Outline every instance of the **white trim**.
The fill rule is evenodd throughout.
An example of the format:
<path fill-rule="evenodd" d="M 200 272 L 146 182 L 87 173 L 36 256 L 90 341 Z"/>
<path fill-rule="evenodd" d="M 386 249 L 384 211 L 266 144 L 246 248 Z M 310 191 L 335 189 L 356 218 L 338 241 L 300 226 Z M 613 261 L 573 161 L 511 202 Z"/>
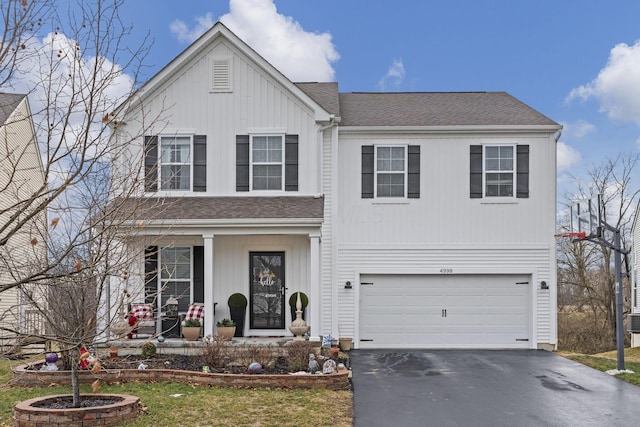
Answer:
<path fill-rule="evenodd" d="M 499 133 L 511 133 L 515 134 L 532 133 L 553 133 L 563 128 L 561 125 L 532 125 L 528 126 L 512 125 L 499 125 L 495 126 L 489 125 L 485 126 L 479 125 L 453 125 L 451 126 L 340 126 L 339 131 L 340 134 L 366 134 L 370 133 L 383 134 L 423 133 L 426 134 L 464 134 L 471 133 L 476 134 Z"/>
<path fill-rule="evenodd" d="M 193 192 L 194 154 L 194 134 L 157 134 L 157 148 L 158 152 L 157 163 L 158 164 L 157 171 L 157 191 L 155 192 L 166 196 L 169 192 L 172 196 L 175 195 L 188 194 Z M 168 139 L 172 138 L 175 140 L 179 138 L 189 138 L 189 161 L 180 163 L 173 162 L 163 163 L 162 160 L 162 141 L 163 137 Z M 189 165 L 189 189 L 162 189 L 162 172 L 163 166 L 188 165 Z"/>
<path fill-rule="evenodd" d="M 517 144 L 513 143 L 504 143 L 506 142 L 499 143 L 487 142 L 482 144 L 482 199 L 487 199 L 490 201 L 509 200 L 509 201 L 516 198 L 517 186 Z M 497 148 L 506 147 L 512 147 L 512 166 L 511 170 L 506 170 L 504 171 L 500 169 L 492 170 L 486 170 L 487 150 L 489 148 Z M 512 194 L 511 196 L 486 196 L 487 181 L 486 174 L 501 174 L 503 173 L 510 173 L 512 178 L 511 190 Z"/>
<path fill-rule="evenodd" d="M 249 134 L 249 192 L 253 192 L 253 195 L 265 193 L 272 195 L 276 192 L 284 192 L 285 188 L 285 134 Z M 280 137 L 281 151 L 281 161 L 279 161 L 281 177 L 281 185 L 279 189 L 263 189 L 255 190 L 253 187 L 253 174 L 254 166 L 259 165 L 272 166 L 276 166 L 278 162 L 254 162 L 253 155 L 254 137 Z M 267 153 L 268 151 L 268 145 L 267 147 Z"/>
<path fill-rule="evenodd" d="M 403 200 L 407 198 L 408 190 L 408 144 L 380 144 L 374 146 L 374 200 Z M 392 149 L 402 147 L 404 151 L 404 171 L 402 172 L 403 178 L 403 196 L 386 197 L 378 195 L 378 174 L 382 174 L 401 175 L 400 171 L 378 171 L 378 149 L 383 148 L 388 148 Z"/>
<path fill-rule="evenodd" d="M 204 336 L 213 335 L 215 322 L 214 313 L 214 270 L 215 242 L 213 233 L 203 234 L 204 246 L 204 298 Z"/>

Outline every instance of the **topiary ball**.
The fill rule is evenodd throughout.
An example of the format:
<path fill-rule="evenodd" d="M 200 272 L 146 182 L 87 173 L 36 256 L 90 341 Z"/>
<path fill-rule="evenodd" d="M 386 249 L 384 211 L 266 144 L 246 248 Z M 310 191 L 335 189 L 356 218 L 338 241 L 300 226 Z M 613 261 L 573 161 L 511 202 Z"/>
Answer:
<path fill-rule="evenodd" d="M 261 374 L 262 372 L 262 367 L 259 362 L 254 362 L 250 364 L 248 368 L 248 372 L 251 374 Z"/>
<path fill-rule="evenodd" d="M 45 357 L 45 362 L 49 364 L 52 364 L 57 362 L 58 361 L 58 357 L 57 353 L 53 352 L 55 353 L 47 353 Z"/>

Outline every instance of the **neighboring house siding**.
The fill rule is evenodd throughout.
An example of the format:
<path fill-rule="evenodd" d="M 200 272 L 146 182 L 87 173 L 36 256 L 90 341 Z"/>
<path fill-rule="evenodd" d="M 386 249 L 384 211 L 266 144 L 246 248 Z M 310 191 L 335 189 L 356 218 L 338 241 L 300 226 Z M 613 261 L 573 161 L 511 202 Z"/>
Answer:
<path fill-rule="evenodd" d="M 0 181 L 0 210 L 9 209 L 20 201 L 31 198 L 44 182 L 42 168 L 26 96 L 0 129 L 0 160 L 1 164 Z M 47 221 L 46 212 L 42 212 L 13 235 L 0 250 L 2 254 L 0 258 L 0 281 L 7 283 L 13 282 L 26 274 L 28 270 L 46 261 L 46 249 L 45 245 Z M 0 300 L 0 315 L 9 328 L 17 328 L 26 333 L 34 333 L 35 324 L 25 324 L 28 308 L 18 289 L 15 288 L 2 293 Z M 41 301 L 45 297 L 32 286 L 26 285 L 25 288 L 34 289 L 34 297 Z M 0 216 L 0 223 L 4 223 L 9 216 L 16 212 L 11 210 Z M 35 237 L 38 243 L 34 246 L 29 242 Z"/>
<path fill-rule="evenodd" d="M 331 128 L 324 131 L 322 136 L 322 165 L 323 169 L 322 182 L 322 191 L 324 195 L 324 221 L 322 227 L 322 251 L 321 304 L 321 323 L 320 332 L 334 333 L 334 317 L 337 298 L 335 294 L 339 291 L 337 286 L 334 265 L 336 259 L 334 238 L 333 233 L 335 208 L 338 208 L 335 204 L 336 171 L 334 166 L 336 162 L 336 150 L 337 142 L 332 137 L 335 133 L 335 128 Z"/>

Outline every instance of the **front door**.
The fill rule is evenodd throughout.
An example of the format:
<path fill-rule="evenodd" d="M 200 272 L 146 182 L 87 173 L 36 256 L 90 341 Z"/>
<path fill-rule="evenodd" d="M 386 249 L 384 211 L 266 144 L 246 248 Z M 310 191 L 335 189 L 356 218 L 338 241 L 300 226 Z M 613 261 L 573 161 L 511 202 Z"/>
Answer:
<path fill-rule="evenodd" d="M 285 329 L 285 277 L 284 252 L 250 252 L 250 329 Z"/>

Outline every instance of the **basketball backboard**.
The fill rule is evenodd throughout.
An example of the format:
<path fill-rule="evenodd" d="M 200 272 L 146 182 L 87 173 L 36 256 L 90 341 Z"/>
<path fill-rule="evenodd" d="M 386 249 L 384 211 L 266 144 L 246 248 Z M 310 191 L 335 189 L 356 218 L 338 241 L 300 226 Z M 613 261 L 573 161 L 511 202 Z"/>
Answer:
<path fill-rule="evenodd" d="M 601 204 L 600 194 L 593 197 L 580 200 L 574 203 L 571 208 L 571 231 L 574 233 L 585 233 L 586 237 L 598 237 L 600 232 L 601 218 L 600 208 Z"/>

